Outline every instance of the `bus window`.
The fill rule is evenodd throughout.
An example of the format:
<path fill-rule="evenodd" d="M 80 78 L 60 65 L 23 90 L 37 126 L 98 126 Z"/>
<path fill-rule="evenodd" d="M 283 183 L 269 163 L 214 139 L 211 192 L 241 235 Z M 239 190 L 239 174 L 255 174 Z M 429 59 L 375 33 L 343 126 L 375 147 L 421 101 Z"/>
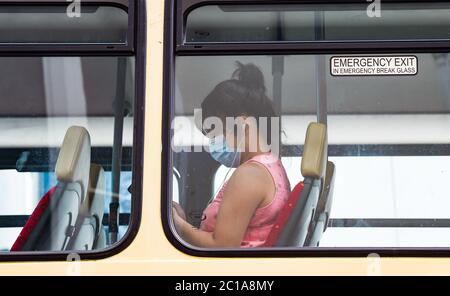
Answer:
<path fill-rule="evenodd" d="M 329 143 L 328 150 L 329 160 L 336 165 L 337 171 L 330 225 L 323 236 L 320 247 L 378 247 L 403 247 L 446 246 L 449 242 L 444 238 L 449 231 L 446 196 L 448 192 L 445 181 L 449 173 L 448 145 L 450 136 L 447 126 L 450 96 L 448 78 L 450 71 L 449 54 L 416 54 L 420 67 L 417 75 L 379 76 L 332 76 L 329 62 L 325 68 L 328 99 L 328 116 Z M 193 225 L 201 227 L 204 209 L 220 189 L 224 182 L 231 177 L 234 171 L 215 161 L 206 150 L 208 140 L 195 126 L 194 111 L 196 107 L 201 109 L 203 99 L 207 97 L 209 92 L 233 73 L 236 60 L 244 64 L 253 63 L 261 69 L 267 83 L 267 93 L 274 96 L 273 58 L 283 60 L 282 92 L 278 105 L 281 111 L 281 159 L 292 187 L 304 178 L 299 172 L 306 128 L 309 122 L 315 121 L 317 85 L 316 78 L 309 74 L 314 72 L 315 62 L 318 57 L 331 61 L 335 56 L 291 55 L 287 56 L 244 56 L 178 57 L 176 74 L 175 119 L 173 144 L 175 165 L 180 174 L 179 181 L 182 185 L 179 203 L 187 210 L 187 219 Z M 430 239 L 424 240 L 417 233 L 423 234 Z"/>
<path fill-rule="evenodd" d="M 448 39 L 450 7 L 448 3 L 405 4 L 391 3 L 383 3 L 383 16 L 370 18 L 367 14 L 367 4 L 353 4 L 318 4 L 308 4 L 270 5 L 211 5 L 203 6 L 194 10 L 189 14 L 186 25 L 186 43 L 193 43 L 260 42 L 323 41 L 370 41 L 427 40 L 433 40 Z M 322 34 L 317 34 L 317 22 L 323 23 Z"/>
<path fill-rule="evenodd" d="M 198 118 L 204 116 L 203 121 L 207 118 L 209 111 L 204 108 L 204 101 L 208 94 L 224 81 L 228 81 L 239 67 L 247 67 L 261 73 L 264 80 L 267 103 L 274 111 L 273 115 L 267 120 L 275 120 L 271 126 L 273 142 L 273 152 L 279 149 L 280 157 L 284 151 L 274 137 L 279 137 L 282 144 L 291 144 L 289 150 L 296 155 L 301 155 L 302 146 L 309 123 L 316 121 L 316 101 L 317 91 L 314 77 L 307 74 L 311 71 L 315 71 L 315 62 L 311 57 L 299 56 L 216 56 L 212 57 L 177 57 L 175 93 L 175 117 L 172 124 L 174 135 L 172 141 L 174 168 L 177 172 L 176 182 L 180 191 L 175 193 L 172 200 L 177 202 L 183 210 L 187 220 L 193 226 L 202 228 L 205 222 L 205 208 L 212 204 L 224 185 L 234 173 L 234 169 L 214 159 L 210 153 L 209 139 L 198 128 Z M 279 199 L 287 199 L 291 189 L 303 179 L 300 173 L 300 166 L 297 159 L 282 158 L 279 162 L 276 177 L 288 188 Z M 277 175 L 287 173 L 285 178 Z M 264 124 L 260 126 L 261 130 L 265 128 Z M 253 112 L 251 105 L 248 112 Z"/>

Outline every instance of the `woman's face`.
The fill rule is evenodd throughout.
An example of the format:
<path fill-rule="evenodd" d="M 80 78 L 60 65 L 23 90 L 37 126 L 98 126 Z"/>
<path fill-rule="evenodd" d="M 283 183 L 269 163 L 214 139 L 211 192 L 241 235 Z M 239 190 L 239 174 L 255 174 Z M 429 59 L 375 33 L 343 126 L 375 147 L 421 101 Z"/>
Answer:
<path fill-rule="evenodd" d="M 240 117 L 235 121 L 235 125 L 229 127 L 224 129 L 223 135 L 229 147 L 235 149 L 239 150 L 241 152 L 257 152 L 259 143 L 259 133 L 258 126 L 255 120 L 249 117 Z"/>
<path fill-rule="evenodd" d="M 229 120 L 216 118 L 218 122 L 208 122 L 206 125 L 208 128 L 202 132 L 210 139 L 223 136 L 228 147 L 234 150 L 238 149 L 241 152 L 257 152 L 261 141 L 257 122 L 254 117 L 244 116 L 240 116 L 240 117 L 228 119 Z"/>

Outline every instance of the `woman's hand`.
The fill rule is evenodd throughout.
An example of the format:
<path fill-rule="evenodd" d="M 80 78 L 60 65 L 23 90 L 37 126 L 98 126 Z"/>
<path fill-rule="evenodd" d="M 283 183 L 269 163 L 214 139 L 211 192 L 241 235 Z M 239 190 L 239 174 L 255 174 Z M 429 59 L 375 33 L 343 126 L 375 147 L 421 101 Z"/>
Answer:
<path fill-rule="evenodd" d="M 179 217 L 186 221 L 187 220 L 186 215 L 183 209 L 178 203 L 173 201 L 172 204 L 173 209 L 175 210 Z"/>
<path fill-rule="evenodd" d="M 173 222 L 174 222 L 175 229 L 180 236 L 184 235 L 183 234 L 183 226 L 186 222 L 179 214 L 175 206 L 173 206 L 172 209 Z"/>
<path fill-rule="evenodd" d="M 258 164 L 248 163 L 238 168 L 227 183 L 217 216 L 214 232 L 208 232 L 197 228 L 185 221 L 178 212 L 176 203 L 172 205 L 173 218 L 176 231 L 186 242 L 192 245 L 205 248 L 236 248 L 240 247 L 251 220 L 254 215 L 256 210 L 268 193 L 273 194 L 274 188 L 273 180 L 268 172 Z"/>

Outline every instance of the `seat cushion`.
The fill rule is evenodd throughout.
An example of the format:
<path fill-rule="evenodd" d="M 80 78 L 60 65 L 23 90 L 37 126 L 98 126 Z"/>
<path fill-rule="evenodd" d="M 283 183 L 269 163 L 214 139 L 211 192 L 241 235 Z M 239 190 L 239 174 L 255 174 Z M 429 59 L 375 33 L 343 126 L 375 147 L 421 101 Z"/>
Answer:
<path fill-rule="evenodd" d="M 327 141 L 327 126 L 322 123 L 310 123 L 308 127 L 302 156 L 301 169 L 302 176 L 305 178 L 309 178 L 320 179 L 324 177 L 326 171 L 328 142 Z"/>
<path fill-rule="evenodd" d="M 33 212 L 22 229 L 19 235 L 13 245 L 10 251 L 21 251 L 30 234 L 39 222 L 41 217 L 49 205 L 52 196 L 56 190 L 56 186 L 50 189 L 41 199 Z"/>
<path fill-rule="evenodd" d="M 287 222 L 299 198 L 304 187 L 304 183 L 300 182 L 295 186 L 290 195 L 286 204 L 279 214 L 277 220 L 272 229 L 263 247 L 273 247 L 276 243 L 280 234 Z"/>

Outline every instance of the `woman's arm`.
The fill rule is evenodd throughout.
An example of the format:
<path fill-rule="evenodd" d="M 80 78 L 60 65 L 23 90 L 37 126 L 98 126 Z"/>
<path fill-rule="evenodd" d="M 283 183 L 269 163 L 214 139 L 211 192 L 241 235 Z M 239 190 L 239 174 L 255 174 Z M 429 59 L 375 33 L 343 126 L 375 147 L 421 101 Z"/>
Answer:
<path fill-rule="evenodd" d="M 238 168 L 229 180 L 225 189 L 223 199 L 220 206 L 216 222 L 215 229 L 213 233 L 202 231 L 194 227 L 177 215 L 176 211 L 173 211 L 175 225 L 178 232 L 186 242 L 199 247 L 209 248 L 230 247 L 239 247 L 246 232 L 249 224 L 256 210 L 265 199 L 269 193 L 274 192 L 274 184 L 268 172 L 257 164 L 251 163 L 247 163 Z"/>

